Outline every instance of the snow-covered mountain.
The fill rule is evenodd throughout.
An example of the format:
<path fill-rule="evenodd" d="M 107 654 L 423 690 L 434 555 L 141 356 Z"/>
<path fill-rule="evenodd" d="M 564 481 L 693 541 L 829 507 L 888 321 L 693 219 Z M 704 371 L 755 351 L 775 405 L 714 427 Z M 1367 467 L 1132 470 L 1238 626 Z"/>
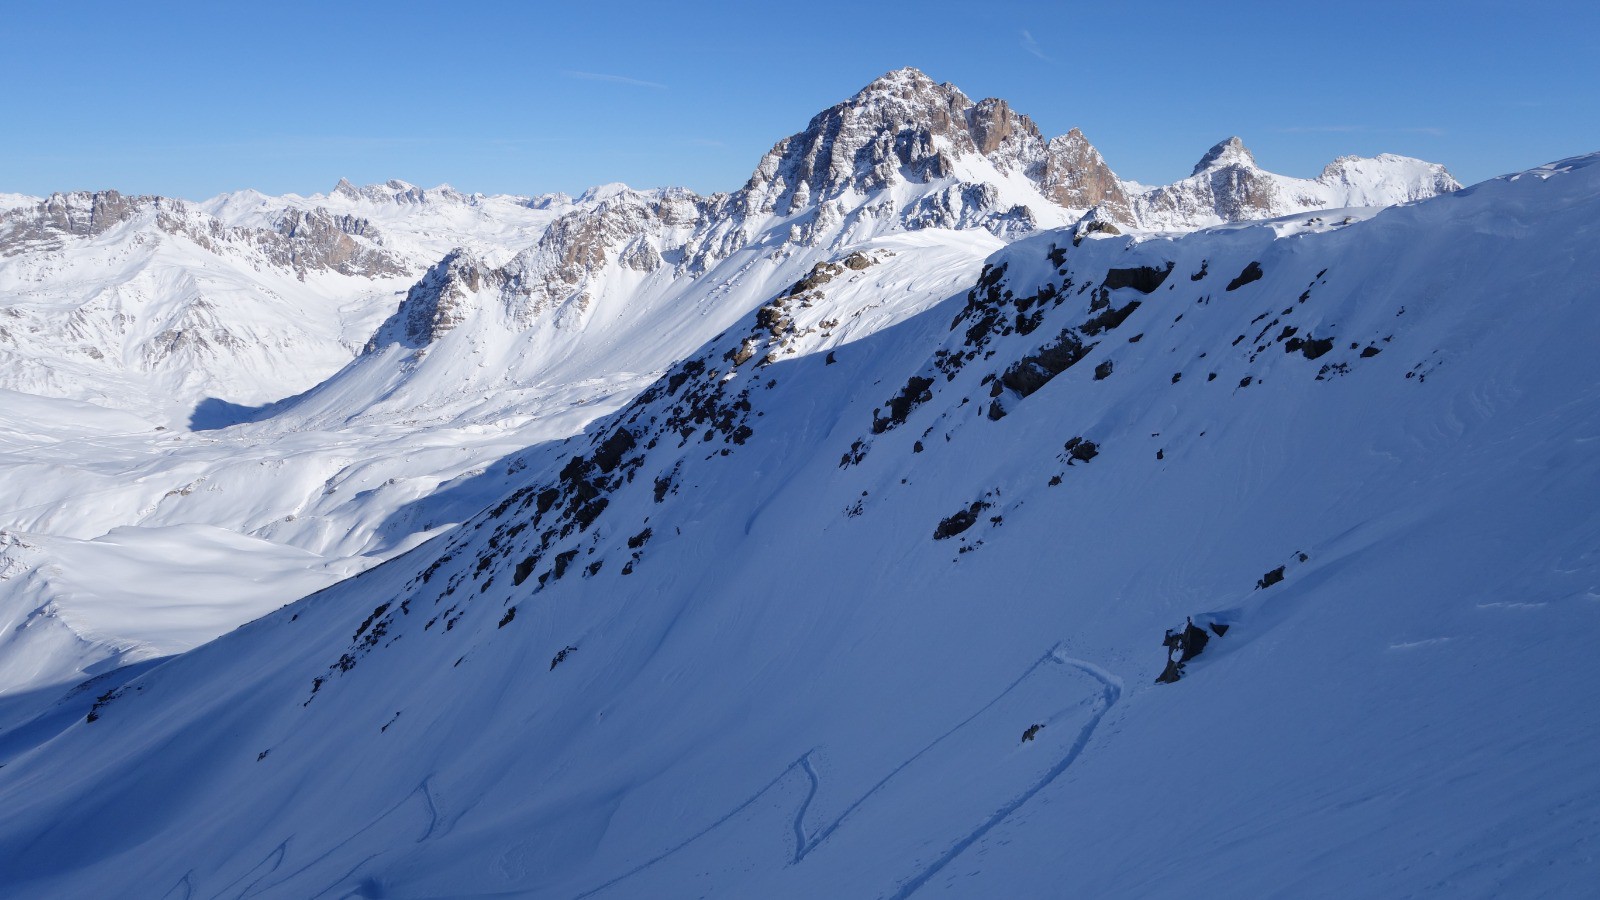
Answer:
<path fill-rule="evenodd" d="M 458 529 L 183 655 L 110 671 L 0 731 L 0 883 L 14 896 L 1192 896 L 1197 886 L 1235 896 L 1584 896 L 1598 871 L 1585 847 L 1600 801 L 1589 749 L 1600 736 L 1596 687 L 1581 674 L 1600 616 L 1599 471 L 1600 375 L 1593 367 L 1600 155 L 1573 159 L 1400 208 L 1242 224 L 1184 234 L 1078 236 L 1065 227 L 994 247 L 977 265 L 949 230 L 881 234 L 816 263 L 673 364 L 626 405 L 507 476 L 506 493 Z M 929 282 L 932 232 L 963 248 L 945 261 L 961 283 Z"/>
<path fill-rule="evenodd" d="M 0 639 L 10 664 L 1 686 L 16 690 L 187 647 L 303 592 L 391 557 L 482 508 L 529 461 L 524 449 L 568 436 L 629 400 L 667 368 L 778 294 L 860 251 L 891 257 L 894 289 L 828 326 L 850 336 L 879 331 L 975 277 L 982 260 L 1011 239 L 1088 217 L 1103 233 L 1131 228 L 1144 188 L 1120 181 L 1079 131 L 1046 141 L 1032 122 L 996 98 L 974 103 L 957 89 L 905 68 L 878 79 L 772 148 L 740 191 L 703 197 L 681 189 L 640 191 L 609 184 L 575 198 L 486 196 L 396 182 L 358 187 L 343 181 L 327 195 L 270 197 L 246 190 L 200 203 L 106 193 L 7 198 L 0 226 L 0 384 L 7 396 L 0 481 L 13 501 L 2 516 L 0 619 L 15 624 Z M 1386 201 L 1374 168 L 1349 163 L 1349 182 Z M 186 579 L 189 540 L 205 540 L 214 563 Z M 762 353 L 797 355 L 799 334 L 779 333 Z M 82 561 L 103 559 L 112 578 L 84 579 Z M 124 589 L 141 560 L 151 597 Z M 1414 196 L 1451 186 L 1402 176 Z M 132 623 L 144 616 L 173 624 L 171 635 Z M 1234 203 L 1239 216 L 1281 211 Z"/>
<path fill-rule="evenodd" d="M 1183 229 L 1332 207 L 1386 205 L 1420 199 L 1459 187 L 1440 166 L 1392 156 L 1339 159 L 1315 182 L 1262 172 L 1235 138 L 1211 150 L 1190 179 L 1153 190 L 1120 180 L 1079 130 L 1046 141 L 1032 121 L 993 97 L 974 103 L 958 89 L 910 68 L 888 73 L 774 146 L 739 192 L 701 197 L 684 190 L 636 191 L 614 184 L 574 198 L 467 195 L 445 186 L 425 190 L 398 180 L 359 188 L 343 180 L 327 195 L 271 197 L 249 190 L 200 203 L 104 192 L 60 194 L 42 200 L 9 195 L 0 208 L 0 316 L 0 388 L 92 402 L 138 413 L 170 427 L 204 399 L 251 405 L 294 395 L 322 382 L 372 341 L 399 298 L 442 259 L 500 271 L 494 278 L 512 331 L 526 330 L 542 317 L 580 324 L 592 303 L 639 305 L 637 294 L 724 293 L 733 280 L 782 280 L 781 262 L 797 254 L 829 252 L 888 233 L 925 229 L 984 230 L 1004 240 L 1075 221 L 1088 212 L 1123 229 Z"/>
<path fill-rule="evenodd" d="M 1530 712 L 1489 688 L 1540 673 L 1538 653 L 1578 646 L 1598 584 L 1590 554 L 1594 373 L 1581 366 L 1596 259 L 1584 239 L 1600 165 L 1588 157 L 1462 190 L 1441 166 L 1400 157 L 1339 158 L 1314 180 L 1266 173 L 1236 138 L 1213 147 L 1187 179 L 1155 189 L 1120 179 L 1079 130 L 1047 140 L 1027 116 L 906 68 L 881 77 L 774 146 L 731 194 L 605 185 L 576 196 L 485 196 L 394 181 L 305 197 L 236 192 L 201 203 L 109 192 L 0 197 L 0 531 L 0 894 L 146 896 L 662 896 L 1166 894 L 1198 870 L 1233 879 L 1260 853 L 1275 860 L 1234 893 L 1399 893 L 1492 883 L 1471 861 L 1491 848 L 1516 871 L 1559 858 L 1541 838 L 1504 850 L 1481 817 L 1435 822 L 1433 808 L 1491 794 L 1523 834 L 1571 829 L 1596 806 L 1552 807 L 1555 786 L 1593 787 L 1559 758 L 1591 735 L 1555 720 L 1590 699 L 1571 684 Z M 1445 765 L 1397 788 L 1396 775 L 1455 740 L 1485 759 L 1509 753 L 1512 723 L 1546 746 L 1548 778 L 1493 781 Z M 1188 616 L 1213 639 L 1176 686 L 1149 687 L 1167 663 L 1160 636 Z M 1425 825 L 1447 830 L 1431 863 L 1400 866 Z M 1333 782 L 1352 746 L 1385 764 Z M 1328 838 L 1353 849 L 1321 858 L 1306 849 Z"/>
<path fill-rule="evenodd" d="M 571 435 L 628 400 L 670 366 L 787 288 L 862 250 L 894 255 L 895 290 L 830 326 L 851 335 L 880 330 L 974 277 L 983 259 L 1012 239 L 1082 219 L 1103 233 L 1131 229 L 1144 188 L 1120 181 L 1079 131 L 1050 140 L 1001 99 L 973 102 L 957 89 L 906 68 L 881 77 L 772 148 L 740 191 L 703 197 L 681 189 L 641 191 L 608 184 L 574 198 L 471 195 L 395 181 L 304 197 L 238 192 L 200 203 L 106 192 L 6 198 L 0 224 L 0 389 L 7 392 L 0 481 L 13 501 L 2 515 L 0 618 L 18 625 L 1 636 L 14 690 L 181 648 L 319 585 L 386 559 L 478 510 L 528 461 L 522 449 Z M 62 574 L 109 553 L 107 572 L 145 561 L 145 574 L 177 608 L 169 617 L 122 587 L 132 576 L 88 580 Z M 207 529 L 218 575 L 178 580 L 192 528 Z M 1382 201 L 1387 168 L 1348 163 L 1348 181 Z M 144 615 L 183 622 L 179 643 L 129 623 Z M 1451 186 L 1400 173 L 1408 198 Z M 781 334 L 770 353 L 798 354 L 797 334 Z M 130 538 L 133 526 L 178 539 Z M 1234 203 L 1240 215 L 1280 211 Z M 1329 201 L 1344 205 L 1359 193 L 1352 188 Z M 115 551 L 132 539 L 140 553 Z"/>
<path fill-rule="evenodd" d="M 296 195 L 270 196 L 252 190 L 224 194 L 199 204 L 203 210 L 229 225 L 272 228 L 288 214 L 324 212 L 365 220 L 383 231 L 385 245 L 413 260 L 433 262 L 458 247 L 489 257 L 504 257 L 533 242 L 555 216 L 573 206 L 573 198 L 560 193 L 532 196 L 465 194 L 445 185 L 427 190 L 399 180 L 359 187 L 342 178 L 330 193 L 301 197 Z"/>
<path fill-rule="evenodd" d="M 1387 206 L 1419 200 L 1460 189 L 1459 185 L 1443 166 L 1386 153 L 1375 158 L 1341 157 L 1328 165 L 1317 179 L 1297 179 L 1266 172 L 1258 167 L 1253 155 L 1236 136 L 1209 149 L 1187 179 L 1134 195 L 1132 221 L 1145 228 L 1176 229 L 1203 227 L 1230 222 L 1291 215 L 1314 210 Z"/>

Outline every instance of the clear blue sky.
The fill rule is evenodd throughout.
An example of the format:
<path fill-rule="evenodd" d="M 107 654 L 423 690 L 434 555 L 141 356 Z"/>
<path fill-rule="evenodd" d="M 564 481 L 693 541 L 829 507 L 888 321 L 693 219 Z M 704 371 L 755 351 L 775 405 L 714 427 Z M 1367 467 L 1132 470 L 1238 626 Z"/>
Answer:
<path fill-rule="evenodd" d="M 0 16 L 5 75 L 0 120 L 0 192 L 108 188 L 194 198 L 249 186 L 272 193 L 326 191 L 343 175 L 361 184 L 396 177 L 429 186 L 446 181 L 468 191 L 534 193 L 622 180 L 639 187 L 675 184 L 705 191 L 737 189 L 767 148 L 886 70 L 912 64 L 977 98 L 1003 96 L 1052 136 L 1079 125 L 1122 176 L 1154 184 L 1182 177 L 1210 144 L 1239 133 L 1268 169 L 1308 177 L 1336 154 L 1395 152 L 1443 162 L 1465 183 L 1600 148 L 1600 3 L 1483 0 L 1354 2 L 1105 0 L 1054 2 L 541 3 L 533 2 L 43 2 L 8 0 Z"/>

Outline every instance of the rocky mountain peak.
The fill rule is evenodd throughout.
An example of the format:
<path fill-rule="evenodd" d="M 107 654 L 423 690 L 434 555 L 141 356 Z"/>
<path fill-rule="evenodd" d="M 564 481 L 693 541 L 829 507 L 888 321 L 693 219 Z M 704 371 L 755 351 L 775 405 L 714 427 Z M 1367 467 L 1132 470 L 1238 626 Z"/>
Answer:
<path fill-rule="evenodd" d="M 969 132 L 978 151 L 987 157 L 994 154 L 1009 141 L 1018 141 L 1027 143 L 1040 142 L 1044 139 L 1034 122 L 1027 116 L 1015 113 L 1004 99 L 987 98 L 967 109 L 966 116 Z"/>
<path fill-rule="evenodd" d="M 396 314 L 368 347 L 369 351 L 387 341 L 400 341 L 410 347 L 424 347 L 464 321 L 472 306 L 472 297 L 481 291 L 499 288 L 505 284 L 505 275 L 468 250 L 458 247 L 428 270 L 420 281 L 411 288 Z"/>
<path fill-rule="evenodd" d="M 1198 175 L 1208 171 L 1235 165 L 1253 169 L 1258 168 L 1254 157 L 1238 136 L 1232 136 L 1209 149 L 1194 168 L 1192 175 Z"/>
<path fill-rule="evenodd" d="M 867 107 L 880 104 L 910 106 L 922 105 L 967 107 L 971 105 L 970 99 L 952 84 L 936 82 L 917 68 L 908 66 L 888 72 L 869 83 L 841 106 Z"/>
<path fill-rule="evenodd" d="M 1073 128 L 1065 135 L 1052 138 L 1046 146 L 1043 165 L 1035 179 L 1046 197 L 1061 206 L 1074 209 L 1102 207 L 1101 215 L 1126 224 L 1132 224 L 1131 203 L 1122 184 L 1098 151 L 1078 128 Z"/>

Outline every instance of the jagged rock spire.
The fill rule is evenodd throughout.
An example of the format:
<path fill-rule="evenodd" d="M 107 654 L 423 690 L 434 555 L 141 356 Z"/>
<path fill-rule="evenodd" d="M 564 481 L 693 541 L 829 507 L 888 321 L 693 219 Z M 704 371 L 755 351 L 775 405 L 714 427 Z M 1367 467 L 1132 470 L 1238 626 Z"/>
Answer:
<path fill-rule="evenodd" d="M 1192 175 L 1198 175 L 1207 171 L 1232 165 L 1238 165 L 1253 169 L 1257 167 L 1254 156 L 1245 146 L 1239 137 L 1233 136 L 1211 147 L 1195 166 Z"/>

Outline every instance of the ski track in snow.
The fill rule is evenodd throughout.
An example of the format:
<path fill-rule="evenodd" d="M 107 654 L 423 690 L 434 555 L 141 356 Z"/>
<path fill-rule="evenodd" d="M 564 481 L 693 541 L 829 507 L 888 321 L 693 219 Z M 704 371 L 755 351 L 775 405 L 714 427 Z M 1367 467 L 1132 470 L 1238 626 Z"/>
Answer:
<path fill-rule="evenodd" d="M 163 900 L 188 900 L 193 896 L 192 875 L 192 870 L 186 874 L 163 896 Z"/>
<path fill-rule="evenodd" d="M 439 825 L 438 803 L 433 799 L 432 777 L 423 780 L 414 791 L 386 810 L 350 837 L 291 872 L 267 885 L 263 889 L 276 889 L 294 880 L 331 856 L 340 849 L 373 828 L 385 822 L 415 796 L 421 794 L 428 816 L 428 822 L 423 834 L 415 842 L 419 844 L 431 838 Z M 346 886 L 349 880 L 371 861 L 384 854 L 374 853 L 364 858 L 314 897 L 324 897 Z M 272 867 L 253 882 L 240 897 L 248 895 L 249 891 L 278 869 L 286 856 L 289 841 L 285 840 L 272 854 L 277 857 Z M 222 890 L 225 894 L 250 874 L 248 873 Z M 356 894 L 345 893 L 339 896 L 368 896 L 359 892 L 364 889 L 358 886 Z M 192 870 L 180 885 L 191 882 Z M 184 897 L 192 895 L 192 887 Z"/>
<path fill-rule="evenodd" d="M 1064 757 L 1027 789 L 1002 806 L 927 867 L 902 884 L 890 900 L 902 900 L 912 895 L 969 847 L 1014 813 L 1067 770 L 1082 753 L 1102 719 L 1121 697 L 1122 681 L 1097 665 L 1060 654 L 1059 647 L 1046 658 L 1077 669 L 1100 682 L 1102 689 L 1097 707 Z"/>
<path fill-rule="evenodd" d="M 277 845 L 260 863 L 220 891 L 216 896 L 220 898 L 226 896 L 239 900 L 250 895 L 254 889 L 279 868 L 287 853 L 287 839 Z M 248 881 L 238 893 L 232 892 L 248 879 Z"/>
<path fill-rule="evenodd" d="M 795 849 L 789 865 L 799 864 L 834 834 L 848 818 L 903 771 L 1005 698 L 1045 664 L 1056 663 L 1076 669 L 1095 679 L 1102 686 L 1096 708 L 1065 755 L 1038 780 L 957 841 L 948 851 L 902 884 L 892 896 L 893 900 L 908 897 L 968 848 L 1066 771 L 1084 750 L 1103 717 L 1121 697 L 1122 680 L 1094 663 L 1065 655 L 1059 643 L 1034 662 L 996 696 L 894 768 L 810 838 L 805 825 L 806 816 L 821 787 L 821 777 L 810 759 L 815 750 L 808 750 L 742 803 L 692 836 L 609 881 L 576 895 L 574 900 L 582 900 L 606 890 L 670 858 L 734 818 L 774 788 L 798 768 L 808 778 L 808 789 L 793 818 Z"/>

